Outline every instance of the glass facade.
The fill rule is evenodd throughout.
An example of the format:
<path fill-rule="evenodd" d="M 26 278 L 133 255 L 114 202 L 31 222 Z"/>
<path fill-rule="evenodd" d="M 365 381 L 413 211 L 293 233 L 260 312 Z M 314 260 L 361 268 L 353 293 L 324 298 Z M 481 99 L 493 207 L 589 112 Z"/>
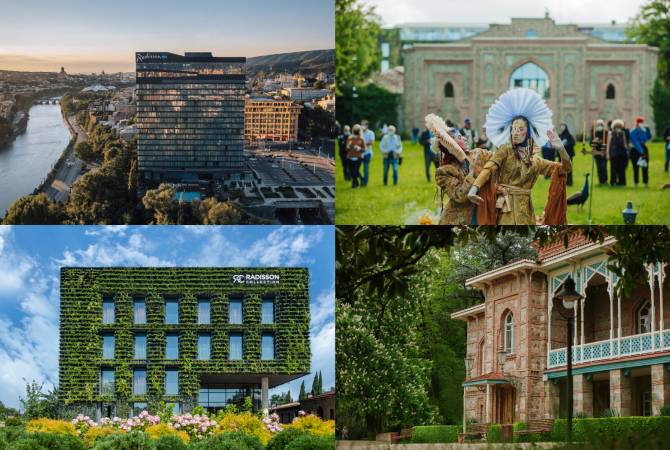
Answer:
<path fill-rule="evenodd" d="M 103 395 L 114 395 L 115 391 L 115 373 L 113 369 L 101 369 L 101 376 L 100 393 Z"/>
<path fill-rule="evenodd" d="M 198 337 L 198 360 L 210 360 L 211 344 L 211 337 L 209 333 L 201 333 Z"/>
<path fill-rule="evenodd" d="M 134 298 L 134 324 L 146 324 L 146 303 L 144 299 L 138 298 Z"/>
<path fill-rule="evenodd" d="M 179 324 L 179 313 L 178 309 L 179 305 L 178 299 L 167 299 L 165 302 L 165 324 Z"/>
<path fill-rule="evenodd" d="M 275 322 L 274 315 L 274 299 L 262 299 L 262 324 L 271 324 Z"/>
<path fill-rule="evenodd" d="M 179 395 L 178 378 L 178 369 L 169 369 L 165 371 L 165 395 Z"/>
<path fill-rule="evenodd" d="M 147 357 L 147 341 L 146 334 L 136 334 L 134 338 L 134 359 L 139 360 L 145 360 Z"/>
<path fill-rule="evenodd" d="M 166 334 L 166 340 L 165 359 L 173 360 L 178 359 L 179 353 L 179 334 Z"/>
<path fill-rule="evenodd" d="M 102 324 L 113 324 L 115 320 L 115 315 L 114 300 L 111 298 L 104 298 L 102 306 Z"/>
<path fill-rule="evenodd" d="M 134 369 L 133 374 L 133 395 L 146 395 L 147 389 L 146 369 Z"/>
<path fill-rule="evenodd" d="M 231 299 L 229 302 L 229 324 L 243 324 L 243 308 L 242 299 Z"/>
<path fill-rule="evenodd" d="M 139 415 L 142 411 L 147 410 L 147 403 L 145 402 L 134 402 L 133 405 L 133 415 L 135 416 Z"/>
<path fill-rule="evenodd" d="M 210 299 L 198 299 L 198 324 L 210 324 Z"/>
<path fill-rule="evenodd" d="M 251 398 L 254 405 L 254 410 L 258 411 L 261 407 L 261 392 L 260 385 L 252 384 L 233 385 L 219 384 L 215 385 L 201 385 L 198 398 L 198 404 L 206 409 L 210 412 L 214 412 L 229 405 L 237 405 L 239 409 L 243 406 L 245 397 Z"/>
<path fill-rule="evenodd" d="M 221 173 L 227 170 L 234 170 L 240 173 L 244 166 L 243 148 L 246 58 L 228 58 L 214 57 L 209 53 L 187 53 L 183 56 L 170 53 L 153 53 L 136 53 L 138 148 L 138 170 L 140 177 L 156 181 L 169 180 L 179 181 L 180 175 L 188 173 L 207 174 Z"/>
<path fill-rule="evenodd" d="M 115 338 L 113 334 L 103 334 L 103 352 L 102 359 L 113 359 L 115 356 Z"/>
<path fill-rule="evenodd" d="M 274 333 L 262 333 L 261 360 L 274 360 L 274 351 L 275 347 L 274 338 Z"/>
<path fill-rule="evenodd" d="M 241 360 L 243 356 L 243 337 L 242 333 L 230 333 L 229 340 L 229 360 Z"/>

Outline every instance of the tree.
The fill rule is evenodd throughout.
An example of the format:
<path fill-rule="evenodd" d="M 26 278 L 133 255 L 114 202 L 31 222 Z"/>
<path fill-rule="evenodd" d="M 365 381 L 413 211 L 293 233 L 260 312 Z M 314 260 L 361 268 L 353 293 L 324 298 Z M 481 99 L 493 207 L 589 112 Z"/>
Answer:
<path fill-rule="evenodd" d="M 661 79 L 657 78 L 655 81 L 654 86 L 652 90 L 651 97 L 652 108 L 654 113 L 655 130 L 657 135 L 662 136 L 666 126 L 670 125 L 670 86 L 663 82 Z"/>
<path fill-rule="evenodd" d="M 311 392 L 311 395 L 318 395 L 318 373 L 316 373 L 313 380 Z"/>
<path fill-rule="evenodd" d="M 10 207 L 2 223 L 6 225 L 17 225 L 21 224 L 40 225 L 48 225 L 59 224 L 68 218 L 64 208 L 60 205 L 49 200 L 46 194 L 40 193 L 36 195 L 30 195 L 22 197 L 15 201 Z"/>
<path fill-rule="evenodd" d="M 631 22 L 631 24 L 626 30 L 628 37 L 638 43 L 653 46 L 659 48 L 658 65 L 658 75 L 666 86 L 670 83 L 670 0 L 651 0 L 642 6 L 639 13 Z"/>
<path fill-rule="evenodd" d="M 45 418 L 50 418 L 54 419 L 58 418 L 59 407 L 58 396 L 58 392 L 55 388 L 46 392 L 42 392 L 44 383 L 39 384 L 34 380 L 30 383 L 26 382 L 26 397 L 20 399 L 24 412 L 23 416 L 28 419 Z"/>
<path fill-rule="evenodd" d="M 338 122 L 342 124 L 353 124 L 357 123 L 366 118 L 372 125 L 385 123 L 390 124 L 397 124 L 398 118 L 398 109 L 400 101 L 400 94 L 395 94 L 378 85 L 370 83 L 363 86 L 357 87 L 357 98 L 352 100 L 352 88 L 348 86 L 342 88 L 342 95 L 337 98 L 337 105 L 336 114 Z"/>
<path fill-rule="evenodd" d="M 318 374 L 319 378 L 319 383 L 318 381 L 319 387 L 319 394 L 323 394 L 323 386 L 322 373 L 320 370 Z"/>
<path fill-rule="evenodd" d="M 195 219 L 199 224 L 210 225 L 242 224 L 247 223 L 253 223 L 251 217 L 238 207 L 231 202 L 218 202 L 214 197 L 210 197 L 202 201 L 195 201 L 190 205 Z"/>
<path fill-rule="evenodd" d="M 179 205 L 174 201 L 175 193 L 173 188 L 166 184 L 161 184 L 158 189 L 148 190 L 145 195 L 142 201 L 145 208 L 153 213 L 154 223 L 159 224 L 173 224 L 177 223 L 179 212 Z"/>
<path fill-rule="evenodd" d="M 96 156 L 90 144 L 86 142 L 81 142 L 75 145 L 75 154 L 78 158 L 87 163 L 93 162 Z"/>
<path fill-rule="evenodd" d="M 67 208 L 68 213 L 74 222 L 80 224 L 107 224 L 114 223 L 117 216 L 125 203 L 126 195 L 126 184 L 118 184 L 118 178 L 109 170 L 102 168 L 83 175 L 72 187 Z"/>
<path fill-rule="evenodd" d="M 380 29 L 380 20 L 373 8 L 364 6 L 357 0 L 336 0 L 335 18 L 336 22 L 336 68 L 337 90 L 338 96 L 343 86 L 352 86 L 365 79 L 378 67 L 379 55 L 377 46 Z"/>
<path fill-rule="evenodd" d="M 298 400 L 301 401 L 306 399 L 307 397 L 307 393 L 306 395 L 304 380 L 301 383 L 299 395 Z"/>

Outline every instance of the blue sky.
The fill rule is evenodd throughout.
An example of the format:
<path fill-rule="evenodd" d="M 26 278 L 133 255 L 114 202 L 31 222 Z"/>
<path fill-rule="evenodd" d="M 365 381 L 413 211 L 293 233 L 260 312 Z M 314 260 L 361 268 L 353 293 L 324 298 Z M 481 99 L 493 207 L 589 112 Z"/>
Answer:
<path fill-rule="evenodd" d="M 120 0 L 101 2 L 77 0 L 1 0 L 0 5 L 2 21 L 0 28 L 0 69 L 58 71 L 63 64 L 68 72 L 134 71 L 134 51 L 171 51 L 177 53 L 188 51 L 212 51 L 215 56 L 252 56 L 297 51 L 334 48 L 334 0 L 286 0 L 276 3 L 270 0 L 188 0 Z"/>
<path fill-rule="evenodd" d="M 275 227 L 271 226 L 156 226 L 134 227 L 36 226 L 0 227 L 0 399 L 6 406 L 19 407 L 19 396 L 25 395 L 25 379 L 44 382 L 47 389 L 57 384 L 58 366 L 59 270 L 61 266 L 163 266 L 262 267 L 266 266 L 307 267 L 310 273 L 312 374 L 272 390 L 271 394 L 290 389 L 293 397 L 297 398 L 301 380 L 310 390 L 315 371 L 322 370 L 325 390 L 335 385 L 335 354 L 334 227 L 300 226 Z"/>

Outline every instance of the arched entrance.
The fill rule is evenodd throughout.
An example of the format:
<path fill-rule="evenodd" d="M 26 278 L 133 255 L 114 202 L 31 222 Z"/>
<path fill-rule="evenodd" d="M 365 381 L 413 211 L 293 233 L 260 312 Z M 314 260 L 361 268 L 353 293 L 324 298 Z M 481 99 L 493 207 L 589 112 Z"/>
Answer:
<path fill-rule="evenodd" d="M 549 98 L 550 92 L 549 76 L 540 66 L 532 62 L 527 62 L 516 68 L 512 73 L 510 77 L 509 84 L 509 89 L 520 87 L 528 88 L 537 91 L 544 99 Z"/>

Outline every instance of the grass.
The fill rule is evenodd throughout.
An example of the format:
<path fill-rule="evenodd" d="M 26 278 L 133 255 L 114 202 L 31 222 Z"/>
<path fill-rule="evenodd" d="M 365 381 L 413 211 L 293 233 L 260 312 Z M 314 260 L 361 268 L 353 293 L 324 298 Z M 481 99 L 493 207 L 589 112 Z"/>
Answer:
<path fill-rule="evenodd" d="M 389 169 L 389 186 L 383 186 L 382 158 L 376 141 L 370 169 L 370 179 L 367 188 L 351 189 L 351 183 L 344 180 L 341 167 L 337 167 L 336 182 L 336 224 L 371 224 L 378 225 L 417 224 L 420 217 L 429 212 L 436 220 L 440 213 L 440 198 L 434 180 L 434 165 L 431 169 L 431 183 L 426 180 L 424 169 L 423 148 L 406 141 L 403 145 L 403 162 L 399 169 L 399 185 L 392 186 L 392 173 Z M 623 224 L 622 212 L 627 201 L 631 201 L 638 214 L 636 224 L 670 224 L 670 190 L 661 190 L 662 185 L 670 182 L 670 175 L 663 172 L 664 157 L 664 143 L 651 143 L 650 151 L 649 187 L 634 186 L 632 163 L 628 164 L 626 176 L 628 185 L 623 187 L 598 186 L 596 173 L 592 203 L 592 224 Z M 582 154 L 576 149 L 577 154 L 573 162 L 573 186 L 566 187 L 568 196 L 582 189 L 586 174 L 591 172 L 591 156 Z M 540 177 L 534 187 L 532 197 L 536 215 L 542 214 L 547 197 L 550 181 Z M 576 206 L 568 206 L 568 223 L 573 224 L 588 224 L 588 199 L 582 211 L 578 211 Z"/>

